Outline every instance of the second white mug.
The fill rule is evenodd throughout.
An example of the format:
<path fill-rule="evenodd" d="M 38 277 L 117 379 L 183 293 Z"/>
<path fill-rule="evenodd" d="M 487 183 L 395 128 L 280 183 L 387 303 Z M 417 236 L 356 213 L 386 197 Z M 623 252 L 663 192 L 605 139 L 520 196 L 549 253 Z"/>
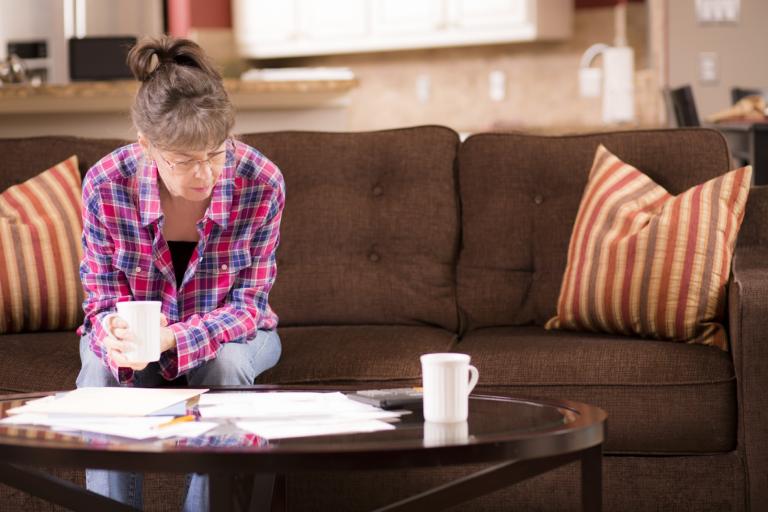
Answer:
<path fill-rule="evenodd" d="M 477 383 L 479 376 L 478 370 L 470 364 L 470 356 L 466 354 L 454 353 L 434 353 L 422 355 L 421 359 L 423 380 L 423 409 L 424 419 L 429 422 L 438 422 L 446 423 L 466 421 L 468 417 L 468 396 Z"/>

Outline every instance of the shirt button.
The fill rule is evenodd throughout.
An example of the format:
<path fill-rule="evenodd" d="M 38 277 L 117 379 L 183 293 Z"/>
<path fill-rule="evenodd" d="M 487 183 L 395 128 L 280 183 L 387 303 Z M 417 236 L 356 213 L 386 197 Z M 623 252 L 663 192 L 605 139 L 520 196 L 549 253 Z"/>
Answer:
<path fill-rule="evenodd" d="M 135 270 L 136 273 L 140 273 L 142 270 L 140 266 L 137 266 Z"/>
<path fill-rule="evenodd" d="M 383 191 L 381 187 L 377 186 L 375 187 L 374 187 L 372 191 L 373 195 L 377 197 L 382 195 Z"/>
<path fill-rule="evenodd" d="M 534 203 L 538 205 L 542 204 L 544 200 L 543 196 L 537 194 L 534 198 Z"/>
<path fill-rule="evenodd" d="M 380 260 L 380 256 L 378 255 L 379 254 L 373 253 L 369 255 L 369 260 L 372 262 L 377 262 Z"/>
<path fill-rule="evenodd" d="M 228 265 L 226 264 L 222 264 L 220 268 L 222 269 L 220 270 L 226 271 L 228 269 Z"/>

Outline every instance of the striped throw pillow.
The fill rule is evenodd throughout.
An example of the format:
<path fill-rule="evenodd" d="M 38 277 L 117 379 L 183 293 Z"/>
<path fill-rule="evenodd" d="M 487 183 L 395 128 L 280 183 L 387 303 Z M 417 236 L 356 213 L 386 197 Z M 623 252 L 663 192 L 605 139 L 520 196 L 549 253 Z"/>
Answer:
<path fill-rule="evenodd" d="M 740 168 L 673 196 L 637 169 L 623 162 L 601 145 L 598 149 L 581 202 L 570 241 L 567 265 L 561 287 L 556 316 L 545 325 L 547 329 L 585 330 L 711 345 L 727 350 L 727 337 L 721 323 L 724 312 L 725 291 L 735 242 L 743 217 L 751 180 L 751 167 Z"/>
<path fill-rule="evenodd" d="M 72 156 L 65 161 L 18 185 L 13 186 L 0 193 L 0 333 L 75 329 L 82 321 L 82 288 L 79 281 L 78 270 L 82 252 L 80 242 L 82 223 L 80 211 L 81 193 L 81 180 L 76 156 Z"/>

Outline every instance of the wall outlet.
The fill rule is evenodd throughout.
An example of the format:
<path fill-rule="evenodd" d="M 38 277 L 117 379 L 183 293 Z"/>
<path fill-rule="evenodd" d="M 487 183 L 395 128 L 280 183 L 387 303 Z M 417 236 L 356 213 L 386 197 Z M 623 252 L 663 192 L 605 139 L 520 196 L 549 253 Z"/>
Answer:
<path fill-rule="evenodd" d="M 497 102 L 503 101 L 506 97 L 506 75 L 503 71 L 497 70 L 489 72 L 489 97 L 492 101 Z"/>
<path fill-rule="evenodd" d="M 420 103 L 426 103 L 429 101 L 431 94 L 431 78 L 429 74 L 424 73 L 417 75 L 416 84 L 416 92 L 417 98 Z"/>
<path fill-rule="evenodd" d="M 719 79 L 718 55 L 714 52 L 701 52 L 699 55 L 699 82 L 703 84 L 710 84 L 717 83 Z"/>

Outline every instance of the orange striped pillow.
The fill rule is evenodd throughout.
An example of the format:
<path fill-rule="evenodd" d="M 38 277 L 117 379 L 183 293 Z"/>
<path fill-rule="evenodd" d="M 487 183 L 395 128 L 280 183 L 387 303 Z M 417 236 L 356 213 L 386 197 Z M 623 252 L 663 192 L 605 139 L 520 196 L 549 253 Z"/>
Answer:
<path fill-rule="evenodd" d="M 546 324 L 547 329 L 587 330 L 705 344 L 727 349 L 726 333 L 721 324 L 724 308 L 725 291 L 734 245 L 743 217 L 751 180 L 751 166 L 735 170 L 674 196 L 637 169 L 623 162 L 601 145 L 597 151 L 571 236 L 566 270 L 564 275 L 555 317 Z"/>
<path fill-rule="evenodd" d="M 82 252 L 80 242 L 82 223 L 80 211 L 81 182 L 76 155 L 19 185 L 12 186 L 0 194 L 0 333 L 29 331 L 74 329 L 82 322 L 82 288 L 79 281 L 78 270 Z"/>

